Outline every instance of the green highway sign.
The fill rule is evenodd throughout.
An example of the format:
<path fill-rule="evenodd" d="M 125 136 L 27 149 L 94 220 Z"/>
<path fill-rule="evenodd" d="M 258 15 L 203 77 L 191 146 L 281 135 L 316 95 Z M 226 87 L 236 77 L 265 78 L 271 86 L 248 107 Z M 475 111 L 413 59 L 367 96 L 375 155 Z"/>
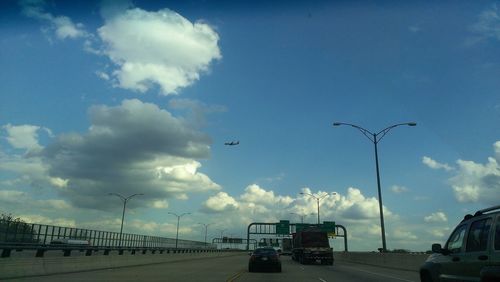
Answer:
<path fill-rule="evenodd" d="M 329 233 L 335 233 L 335 222 L 328 221 L 324 221 L 323 224 L 317 225 L 319 224 L 295 224 L 296 230 L 296 232 L 299 232 L 306 228 L 315 227 L 319 227 L 321 231 Z"/>
<path fill-rule="evenodd" d="M 335 222 L 328 221 L 324 221 L 321 227 L 322 231 L 324 231 L 330 233 L 335 233 Z"/>
<path fill-rule="evenodd" d="M 297 224 L 299 223 L 295 224 L 296 230 L 296 232 L 299 232 L 306 228 L 312 227 L 317 225 L 311 224 Z"/>
<path fill-rule="evenodd" d="M 280 222 L 278 223 L 276 223 L 276 234 L 283 235 L 289 235 L 290 233 L 289 225 L 290 226 L 289 220 L 280 220 Z"/>

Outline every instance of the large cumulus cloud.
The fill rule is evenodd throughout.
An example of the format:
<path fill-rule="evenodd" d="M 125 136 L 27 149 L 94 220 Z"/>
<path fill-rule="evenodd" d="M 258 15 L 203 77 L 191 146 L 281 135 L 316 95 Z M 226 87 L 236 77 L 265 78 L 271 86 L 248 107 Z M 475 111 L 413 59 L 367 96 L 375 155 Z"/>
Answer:
<path fill-rule="evenodd" d="M 460 202 L 477 202 L 489 205 L 494 205 L 500 203 L 500 141 L 498 141 L 493 145 L 495 153 L 495 157 L 489 157 L 485 164 L 477 163 L 473 161 L 461 160 L 457 160 L 458 172 L 450 180 L 456 199 Z"/>
<path fill-rule="evenodd" d="M 244 192 L 238 196 L 232 196 L 226 193 L 220 192 L 216 195 L 209 198 L 205 203 L 202 211 L 208 213 L 215 213 L 224 214 L 226 220 L 230 220 L 231 217 L 234 222 L 240 222 L 248 223 L 257 221 L 262 222 L 276 222 L 281 219 L 290 219 L 297 220 L 296 215 L 304 215 L 307 222 L 316 222 L 317 210 L 317 202 L 314 198 L 301 195 L 297 195 L 296 198 L 284 195 L 276 195 L 274 191 L 263 188 L 256 184 L 251 184 L 245 188 Z M 378 201 L 374 198 L 366 198 L 359 189 L 355 188 L 349 187 L 345 195 L 337 194 L 328 196 L 322 199 L 320 203 L 321 220 L 339 220 L 353 222 L 376 222 L 379 217 L 379 212 Z M 301 190 L 304 194 L 324 195 L 326 191 L 319 191 L 315 193 L 306 187 Z M 385 208 L 384 211 L 385 215 L 390 218 L 394 216 L 391 211 Z"/>
<path fill-rule="evenodd" d="M 210 62 L 223 58 L 218 45 L 219 36 L 215 29 L 203 20 L 192 22 L 181 15 L 167 8 L 156 11 L 148 11 L 135 7 L 132 3 L 121 1 L 102 1 L 101 14 L 104 19 L 104 24 L 95 31 L 88 31 L 82 23 L 74 23 L 70 17 L 61 15 L 55 16 L 45 11 L 46 3 L 42 0 L 21 0 L 20 4 L 24 15 L 48 23 L 48 27 L 43 28 L 48 35 L 54 34 L 57 39 L 84 39 L 84 49 L 88 52 L 108 58 L 112 63 L 104 69 L 95 72 L 101 78 L 112 82 L 114 86 L 143 93 L 158 86 L 163 95 L 177 94 L 180 89 L 191 85 L 199 79 L 201 74 L 209 71 Z"/>
<path fill-rule="evenodd" d="M 98 34 L 103 43 L 102 53 L 110 58 L 115 67 L 111 74 L 115 78 L 117 86 L 123 88 L 141 92 L 147 91 L 154 85 L 159 85 L 163 94 L 176 94 L 179 88 L 186 87 L 199 79 L 200 73 L 206 72 L 211 61 L 221 58 L 218 42 L 219 38 L 214 29 L 206 23 L 200 21 L 193 23 L 175 12 L 168 9 L 163 9 L 156 12 L 150 12 L 137 8 L 133 8 L 117 13 L 112 13 L 106 16 L 106 23 L 98 29 Z"/>
<path fill-rule="evenodd" d="M 134 99 L 123 101 L 120 105 L 111 107 L 102 105 L 91 107 L 89 111 L 91 126 L 85 134 L 74 133 L 60 134 L 55 141 L 36 153 L 24 158 L 18 159 L 18 166 L 25 167 L 27 163 L 36 163 L 40 168 L 34 181 L 47 173 L 47 179 L 58 180 L 59 185 L 52 180 L 52 186 L 62 195 L 78 207 L 102 209 L 108 209 L 110 199 L 105 197 L 110 192 L 126 195 L 137 193 L 145 194 L 131 201 L 131 205 L 147 204 L 152 207 L 161 208 L 168 207 L 168 198 L 186 199 L 190 193 L 220 189 L 219 185 L 215 183 L 206 175 L 197 171 L 201 165 L 198 159 L 209 158 L 210 138 L 205 134 L 192 128 L 183 119 L 179 119 L 157 106 Z M 20 169 L 15 172 L 31 173 L 26 169 Z"/>
<path fill-rule="evenodd" d="M 450 167 L 446 170 L 454 173 L 448 180 L 457 201 L 464 203 L 480 203 L 486 205 L 496 205 L 500 200 L 500 141 L 498 141 L 493 144 L 494 156 L 488 157 L 486 163 L 480 163 L 473 161 L 460 159 L 456 161 L 456 167 Z M 445 167 L 429 166 L 434 169 Z M 425 158 L 429 159 L 431 158 L 424 157 L 424 163 L 429 164 L 425 162 Z"/>

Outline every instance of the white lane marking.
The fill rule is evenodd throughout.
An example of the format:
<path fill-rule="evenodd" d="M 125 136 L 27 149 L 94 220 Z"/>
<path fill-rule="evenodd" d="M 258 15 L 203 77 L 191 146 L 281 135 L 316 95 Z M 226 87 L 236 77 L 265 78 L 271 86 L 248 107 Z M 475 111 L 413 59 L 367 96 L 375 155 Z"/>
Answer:
<path fill-rule="evenodd" d="M 327 281 L 321 278 L 318 279 L 322 282 L 327 282 Z"/>
<path fill-rule="evenodd" d="M 370 274 L 379 276 L 393 279 L 401 281 L 410 282 L 416 282 L 412 280 L 408 280 L 392 276 L 380 274 L 380 273 L 371 272 L 369 271 L 363 270 L 356 268 L 352 267 L 342 266 L 343 267 L 353 269 L 362 272 L 368 273 Z"/>

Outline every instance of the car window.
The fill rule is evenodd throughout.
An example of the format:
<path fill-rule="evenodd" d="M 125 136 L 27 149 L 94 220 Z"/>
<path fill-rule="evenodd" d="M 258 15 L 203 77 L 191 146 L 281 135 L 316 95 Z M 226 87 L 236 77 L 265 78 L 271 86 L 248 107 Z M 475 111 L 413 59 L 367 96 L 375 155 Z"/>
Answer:
<path fill-rule="evenodd" d="M 489 232 L 491 225 L 491 218 L 487 218 L 485 219 L 479 220 L 472 223 L 467 237 L 467 241 L 466 252 L 470 252 L 485 251 L 487 247 Z"/>
<path fill-rule="evenodd" d="M 273 249 L 258 249 L 254 251 L 254 254 L 263 255 L 272 255 L 276 253 L 277 252 Z"/>
<path fill-rule="evenodd" d="M 450 237 L 446 245 L 446 249 L 452 253 L 456 253 L 460 252 L 463 244 L 465 235 L 466 225 L 462 225 L 458 227 L 457 227 Z"/>

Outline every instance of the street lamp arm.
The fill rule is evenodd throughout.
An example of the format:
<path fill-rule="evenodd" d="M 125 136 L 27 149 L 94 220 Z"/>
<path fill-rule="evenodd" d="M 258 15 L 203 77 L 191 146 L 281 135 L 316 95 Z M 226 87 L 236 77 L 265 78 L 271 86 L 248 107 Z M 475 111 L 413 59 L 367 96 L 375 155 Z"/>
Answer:
<path fill-rule="evenodd" d="M 141 195 L 145 195 L 144 194 L 140 193 L 138 193 L 131 195 L 127 197 L 124 196 L 120 194 L 116 193 L 108 193 L 108 195 L 114 195 L 120 198 L 125 202 L 132 198 L 133 197 Z"/>
<path fill-rule="evenodd" d="M 368 130 L 360 126 L 348 123 L 335 122 L 334 121 L 333 126 L 347 125 L 353 127 L 357 129 L 370 140 L 370 141 L 375 142 L 375 139 L 373 138 L 375 134 Z"/>
<path fill-rule="evenodd" d="M 192 214 L 190 212 L 186 213 L 183 213 L 179 215 L 175 213 L 171 212 L 169 212 L 167 213 L 175 216 L 179 218 L 185 215 L 187 215 Z"/>
<path fill-rule="evenodd" d="M 114 195 L 120 198 L 124 201 L 126 201 L 126 198 L 120 194 L 116 193 L 108 193 L 108 195 Z"/>
<path fill-rule="evenodd" d="M 401 123 L 389 126 L 385 128 L 378 132 L 379 133 L 374 134 L 374 136 L 379 136 L 377 135 L 383 134 L 374 142 L 378 142 L 377 143 L 392 129 L 399 126 L 405 125 L 412 126 L 416 126 L 416 123 L 414 122 L 407 122 L 405 123 Z"/>
<path fill-rule="evenodd" d="M 326 197 L 330 195 L 329 193 L 325 193 L 323 196 L 319 197 L 319 200 L 321 200 Z"/>
<path fill-rule="evenodd" d="M 306 192 L 302 192 L 299 194 L 304 195 L 310 196 L 316 199 L 317 197 L 314 195 L 310 193 Z"/>
<path fill-rule="evenodd" d="M 142 193 L 138 193 L 131 195 L 124 199 L 127 200 L 128 200 L 132 198 L 133 197 L 141 195 L 145 195 Z"/>
<path fill-rule="evenodd" d="M 316 200 L 321 200 L 326 197 L 330 195 L 330 193 L 326 193 L 321 196 L 316 196 L 310 193 L 306 192 L 301 192 L 300 194 L 309 196 L 315 199 Z M 334 193 L 336 194 L 335 191 Z"/>

